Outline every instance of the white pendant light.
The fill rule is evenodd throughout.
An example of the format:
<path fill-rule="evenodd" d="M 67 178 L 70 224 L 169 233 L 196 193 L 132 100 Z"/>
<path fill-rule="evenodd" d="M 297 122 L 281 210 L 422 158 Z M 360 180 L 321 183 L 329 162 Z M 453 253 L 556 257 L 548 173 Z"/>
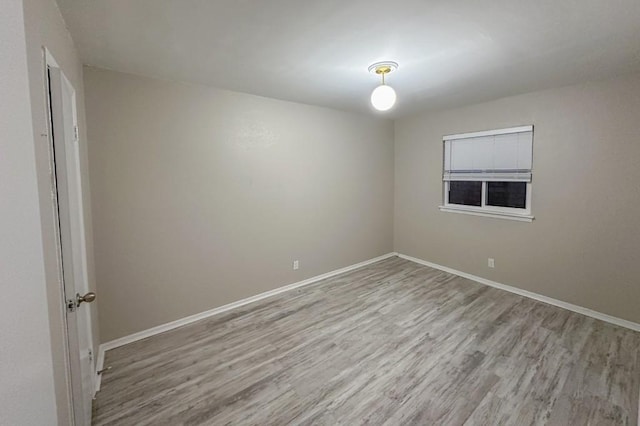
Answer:
<path fill-rule="evenodd" d="M 371 103 L 374 108 L 379 111 L 386 111 L 390 109 L 395 105 L 397 97 L 395 90 L 391 87 L 385 84 L 385 75 L 397 69 L 399 64 L 387 61 L 385 62 L 380 62 L 373 64 L 369 67 L 369 71 L 382 76 L 382 84 L 374 89 L 371 95 Z"/>
<path fill-rule="evenodd" d="M 375 88 L 371 95 L 371 102 L 373 106 L 376 110 L 382 111 L 386 111 L 390 109 L 394 106 L 397 97 L 395 91 L 392 87 L 383 84 Z"/>

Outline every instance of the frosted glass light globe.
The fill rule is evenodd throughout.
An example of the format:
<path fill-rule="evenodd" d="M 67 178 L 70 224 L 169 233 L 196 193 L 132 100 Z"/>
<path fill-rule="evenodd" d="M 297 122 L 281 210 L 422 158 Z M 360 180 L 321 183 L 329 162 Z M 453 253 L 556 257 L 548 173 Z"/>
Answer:
<path fill-rule="evenodd" d="M 393 107 L 396 101 L 396 94 L 395 90 L 391 87 L 387 85 L 380 85 L 374 89 L 371 95 L 371 102 L 373 106 L 376 110 L 382 111 L 386 111 Z"/>

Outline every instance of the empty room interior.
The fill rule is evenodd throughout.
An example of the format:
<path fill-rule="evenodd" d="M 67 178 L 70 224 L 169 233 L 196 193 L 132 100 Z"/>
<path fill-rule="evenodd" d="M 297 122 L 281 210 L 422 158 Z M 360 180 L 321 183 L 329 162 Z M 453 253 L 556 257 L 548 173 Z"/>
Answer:
<path fill-rule="evenodd" d="M 0 54 L 5 64 L 0 81 L 0 144 L 1 254 L 0 425 L 639 425 L 640 390 L 640 4 L 638 0 L 443 1 L 155 0 L 4 0 L 0 20 Z"/>

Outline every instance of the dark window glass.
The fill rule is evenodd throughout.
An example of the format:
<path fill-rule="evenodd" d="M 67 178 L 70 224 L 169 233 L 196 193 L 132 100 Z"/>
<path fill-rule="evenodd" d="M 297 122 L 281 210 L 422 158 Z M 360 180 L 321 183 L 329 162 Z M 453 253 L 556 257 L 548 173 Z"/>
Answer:
<path fill-rule="evenodd" d="M 487 182 L 487 205 L 503 207 L 517 208 L 526 209 L 526 182 Z"/>
<path fill-rule="evenodd" d="M 482 191 L 482 182 L 470 181 L 451 181 L 449 184 L 449 204 L 457 204 L 481 207 Z"/>

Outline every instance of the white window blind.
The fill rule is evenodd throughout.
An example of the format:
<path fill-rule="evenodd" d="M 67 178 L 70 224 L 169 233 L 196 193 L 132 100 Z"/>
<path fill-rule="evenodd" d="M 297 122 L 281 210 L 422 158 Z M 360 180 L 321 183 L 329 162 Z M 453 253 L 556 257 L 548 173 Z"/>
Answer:
<path fill-rule="evenodd" d="M 522 126 L 513 128 L 489 131 L 446 136 L 444 138 L 444 167 L 443 180 L 448 181 L 514 181 L 531 182 L 532 156 L 533 126 Z"/>

